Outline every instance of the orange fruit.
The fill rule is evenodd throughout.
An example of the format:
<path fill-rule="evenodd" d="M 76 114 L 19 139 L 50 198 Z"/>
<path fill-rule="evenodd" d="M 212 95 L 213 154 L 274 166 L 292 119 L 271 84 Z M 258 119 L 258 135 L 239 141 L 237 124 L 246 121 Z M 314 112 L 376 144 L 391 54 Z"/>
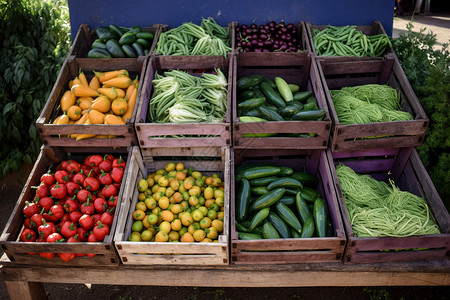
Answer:
<path fill-rule="evenodd" d="M 192 235 L 193 234 L 188 233 L 190 232 L 185 232 L 187 233 L 184 233 L 181 237 L 180 241 L 183 242 L 193 242 L 195 241 Z"/>
<path fill-rule="evenodd" d="M 176 164 L 175 169 L 178 171 L 180 171 L 184 169 L 184 167 L 183 163 L 180 162 Z"/>
<path fill-rule="evenodd" d="M 170 199 L 165 196 L 161 197 L 158 201 L 158 206 L 162 209 L 164 209 L 162 210 L 168 209 L 168 208 L 170 204 Z"/>
<path fill-rule="evenodd" d="M 193 222 L 194 224 L 194 221 L 191 214 L 192 213 L 186 212 L 181 216 L 181 221 L 184 226 L 188 226 L 192 224 Z"/>
<path fill-rule="evenodd" d="M 192 236 L 193 236 L 194 240 L 198 242 L 202 241 L 206 236 L 206 232 L 200 229 L 199 229 L 195 231 Z"/>
<path fill-rule="evenodd" d="M 153 225 L 157 224 L 158 220 L 158 216 L 157 215 L 152 213 L 153 214 L 148 215 L 146 219 L 147 219 L 149 224 L 152 225 Z"/>
<path fill-rule="evenodd" d="M 209 187 L 206 187 L 203 193 L 204 198 L 207 200 L 212 199 L 214 196 L 214 190 L 211 186 L 207 186 Z"/>
<path fill-rule="evenodd" d="M 212 239 L 212 240 L 217 239 L 218 235 L 218 230 L 217 232 L 216 228 L 211 226 L 207 229 L 205 229 L 206 235 L 206 237 Z"/>
<path fill-rule="evenodd" d="M 142 220 L 146 215 L 144 211 L 140 210 L 135 210 L 133 213 L 133 219 L 138 220 Z"/>
<path fill-rule="evenodd" d="M 182 228 L 182 224 L 180 219 L 174 219 L 171 223 L 171 227 L 172 231 L 178 231 Z"/>
<path fill-rule="evenodd" d="M 169 241 L 178 241 L 180 237 L 178 232 L 176 231 L 171 231 L 170 233 L 169 231 L 168 238 L 169 236 Z"/>
<path fill-rule="evenodd" d="M 170 162 L 166 164 L 164 168 L 166 172 L 169 172 L 176 169 L 176 164 L 172 162 Z"/>
<path fill-rule="evenodd" d="M 216 219 L 211 222 L 212 227 L 214 227 L 219 233 L 223 232 L 223 221 Z"/>
<path fill-rule="evenodd" d="M 161 213 L 161 217 L 163 221 L 165 221 L 172 222 L 174 218 L 174 216 L 172 212 L 168 210 L 163 210 Z"/>
<path fill-rule="evenodd" d="M 200 225 L 202 229 L 203 229 L 207 228 L 211 226 L 211 222 L 212 222 L 210 218 L 209 217 L 205 217 L 200 221 Z"/>
<path fill-rule="evenodd" d="M 156 234 L 155 238 L 155 242 L 167 242 L 169 238 L 168 234 L 164 231 L 160 231 Z"/>
<path fill-rule="evenodd" d="M 163 231 L 167 233 L 169 233 L 171 230 L 171 226 L 170 222 L 166 221 L 164 221 L 160 223 L 158 227 L 159 231 Z"/>
<path fill-rule="evenodd" d="M 144 200 L 144 202 L 145 204 L 148 209 L 153 209 L 157 206 L 157 202 L 153 197 L 149 197 Z"/>

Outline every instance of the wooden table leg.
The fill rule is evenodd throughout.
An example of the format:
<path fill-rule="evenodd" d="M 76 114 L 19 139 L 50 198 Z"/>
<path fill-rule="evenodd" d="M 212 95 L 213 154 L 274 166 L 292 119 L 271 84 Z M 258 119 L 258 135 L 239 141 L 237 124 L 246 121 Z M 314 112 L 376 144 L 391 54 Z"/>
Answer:
<path fill-rule="evenodd" d="M 9 295 L 12 300 L 43 300 L 47 299 L 43 283 L 35 282 L 13 281 L 5 281 Z"/>

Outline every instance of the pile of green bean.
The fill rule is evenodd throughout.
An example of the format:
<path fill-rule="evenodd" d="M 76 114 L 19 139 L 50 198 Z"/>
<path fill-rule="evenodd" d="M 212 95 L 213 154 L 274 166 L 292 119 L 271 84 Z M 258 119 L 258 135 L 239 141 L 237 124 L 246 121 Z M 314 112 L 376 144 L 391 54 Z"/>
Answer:
<path fill-rule="evenodd" d="M 379 237 L 383 236 L 400 237 L 429 234 L 439 234 L 440 231 L 428 206 L 424 199 L 409 192 L 403 191 L 396 187 L 393 181 L 390 181 L 390 185 L 385 182 L 376 180 L 369 175 L 358 174 L 351 168 L 339 163 L 336 167 L 336 172 L 344 199 L 351 225 L 356 236 L 361 237 Z"/>
<path fill-rule="evenodd" d="M 228 52 L 232 51 L 230 44 L 230 34 L 228 29 L 222 27 L 216 23 L 214 19 L 210 17 L 207 19 L 203 19 L 200 26 L 188 21 L 177 27 L 161 33 L 159 37 L 155 52 L 165 55 L 222 55 L 226 58 Z"/>
<path fill-rule="evenodd" d="M 389 47 L 392 47 L 389 37 L 385 34 L 370 35 L 366 35 L 362 32 L 356 29 L 356 26 L 347 25 L 347 26 L 338 27 L 329 25 L 326 29 L 320 30 L 314 27 L 311 31 L 315 50 L 317 55 L 322 56 L 338 56 L 361 57 L 379 57 L 383 55 Z"/>

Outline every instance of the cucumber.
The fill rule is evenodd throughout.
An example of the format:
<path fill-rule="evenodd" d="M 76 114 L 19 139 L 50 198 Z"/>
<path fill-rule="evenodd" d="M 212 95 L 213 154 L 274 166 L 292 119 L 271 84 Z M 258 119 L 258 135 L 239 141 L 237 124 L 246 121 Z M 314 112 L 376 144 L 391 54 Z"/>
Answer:
<path fill-rule="evenodd" d="M 295 206 L 295 197 L 287 195 L 284 195 L 279 201 L 289 207 L 293 206 L 294 204 Z"/>
<path fill-rule="evenodd" d="M 318 120 L 324 117 L 325 115 L 325 110 L 323 109 L 319 109 L 317 110 L 301 111 L 292 116 L 291 120 Z"/>
<path fill-rule="evenodd" d="M 306 104 L 310 103 L 314 103 L 317 104 L 317 100 L 315 96 L 313 95 L 309 96 L 306 100 Z"/>
<path fill-rule="evenodd" d="M 242 171 L 257 167 L 266 167 L 268 166 L 273 167 L 277 167 L 274 163 L 270 162 L 251 162 L 249 163 L 240 165 L 236 167 L 236 172 L 242 172 Z"/>
<path fill-rule="evenodd" d="M 248 89 L 255 86 L 260 84 L 263 80 L 265 78 L 261 75 L 250 75 L 252 76 L 240 77 L 237 81 L 237 88 L 242 90 L 244 89 Z"/>
<path fill-rule="evenodd" d="M 260 106 L 265 104 L 266 100 L 265 98 L 252 98 L 243 101 L 238 104 L 238 109 L 247 110 L 256 109 L 254 108 L 259 108 Z"/>
<path fill-rule="evenodd" d="M 256 109 L 250 109 L 252 110 L 244 111 L 238 111 L 238 115 L 241 117 L 247 116 L 252 117 L 261 117 L 261 116 L 258 110 Z"/>
<path fill-rule="evenodd" d="M 123 34 L 119 40 L 119 43 L 122 45 L 130 45 L 135 42 L 136 42 L 137 38 L 135 33 L 133 32 L 128 32 L 124 34 Z"/>
<path fill-rule="evenodd" d="M 275 207 L 276 211 L 281 218 L 291 227 L 299 233 L 303 232 L 302 231 L 302 227 L 300 222 L 292 211 L 291 209 L 290 209 L 284 204 L 280 202 L 276 202 Z"/>
<path fill-rule="evenodd" d="M 248 228 L 249 231 L 252 231 L 266 219 L 270 211 L 268 207 L 258 211 L 252 218 L 250 224 Z"/>
<path fill-rule="evenodd" d="M 289 87 L 292 93 L 298 92 L 300 90 L 300 86 L 299 85 L 290 83 L 291 84 L 288 84 Z"/>
<path fill-rule="evenodd" d="M 235 223 L 236 231 L 241 232 L 248 232 L 248 229 L 237 221 L 235 221 Z"/>
<path fill-rule="evenodd" d="M 254 93 L 255 97 L 262 98 L 260 97 L 265 97 L 265 95 L 263 94 L 259 85 L 258 85 L 253 87 L 252 86 L 251 91 Z"/>
<path fill-rule="evenodd" d="M 296 208 L 301 222 L 304 223 L 309 216 L 312 216 L 312 214 L 307 204 L 303 198 L 302 197 L 300 192 L 299 191 L 296 195 L 295 200 Z"/>
<path fill-rule="evenodd" d="M 263 239 L 263 237 L 261 235 L 253 233 L 242 232 L 238 232 L 238 239 L 241 240 L 248 240 Z"/>
<path fill-rule="evenodd" d="M 263 226 L 263 237 L 266 239 L 279 239 L 280 237 L 279 233 L 278 232 L 273 225 L 269 222 L 265 222 Z"/>
<path fill-rule="evenodd" d="M 278 188 L 285 188 L 298 189 L 303 187 L 300 181 L 290 177 L 282 177 L 278 179 L 273 181 L 267 186 L 267 190 L 270 190 L 268 191 Z"/>
<path fill-rule="evenodd" d="M 154 37 L 154 33 L 149 31 L 141 31 L 136 33 L 136 37 L 139 38 L 148 40 L 152 40 Z"/>
<path fill-rule="evenodd" d="M 286 188 L 286 192 L 285 194 L 289 196 L 293 196 L 295 197 L 299 190 L 300 189 Z"/>
<path fill-rule="evenodd" d="M 112 57 L 110 53 L 105 49 L 98 48 L 94 48 L 89 51 L 87 55 L 88 58 L 110 58 Z"/>
<path fill-rule="evenodd" d="M 277 87 L 275 83 L 275 82 L 270 79 L 266 77 L 265 78 L 264 76 L 263 81 L 267 83 L 274 89 L 278 88 Z"/>
<path fill-rule="evenodd" d="M 250 180 L 263 177 L 275 175 L 281 171 L 281 168 L 273 166 L 262 166 L 258 167 L 255 167 L 249 168 L 238 173 L 236 177 L 237 182 L 243 178 Z"/>
<path fill-rule="evenodd" d="M 261 85 L 261 89 L 263 93 L 266 97 L 267 101 L 279 108 L 287 106 L 286 105 L 286 103 L 284 101 L 276 92 L 270 85 L 265 82 L 262 82 Z"/>
<path fill-rule="evenodd" d="M 312 175 L 312 174 L 305 172 L 293 172 L 290 176 L 295 179 L 296 179 L 301 182 L 304 186 L 315 187 L 318 183 L 319 181 L 317 177 Z"/>
<path fill-rule="evenodd" d="M 135 51 L 138 57 L 139 56 L 146 56 L 146 55 L 142 46 L 142 45 L 136 42 L 135 41 L 132 45 L 132 46 Z"/>
<path fill-rule="evenodd" d="M 315 110 L 319 109 L 319 106 L 318 108 L 317 103 L 313 102 L 308 102 L 310 103 L 305 103 L 303 109 L 301 110 L 306 111 Z"/>
<path fill-rule="evenodd" d="M 314 200 L 313 213 L 315 224 L 317 235 L 319 237 L 325 237 L 326 235 L 326 219 L 325 212 L 324 203 L 322 198 L 318 198 Z"/>
<path fill-rule="evenodd" d="M 143 31 L 141 26 L 137 25 L 132 26 L 129 30 L 131 32 L 136 33 L 141 32 Z"/>
<path fill-rule="evenodd" d="M 140 44 L 141 44 L 144 49 L 150 49 L 151 47 L 151 45 L 148 40 L 141 38 L 139 38 L 135 41 Z"/>
<path fill-rule="evenodd" d="M 314 229 L 315 231 L 314 224 L 314 219 L 312 215 L 311 215 L 304 221 L 302 231 L 300 237 L 303 238 L 311 238 L 314 234 Z"/>
<path fill-rule="evenodd" d="M 246 179 L 242 179 L 240 183 L 240 185 L 236 200 L 236 220 L 241 221 L 245 220 L 246 219 L 251 197 L 250 193 L 251 191 L 251 187 L 249 181 Z"/>
<path fill-rule="evenodd" d="M 96 39 L 95 41 L 94 39 L 93 45 L 92 43 L 91 49 L 99 48 L 102 49 L 106 49 L 106 44 L 101 41 L 100 39 Z"/>
<path fill-rule="evenodd" d="M 251 180 L 250 183 L 251 186 L 254 187 L 264 186 L 264 187 L 271 183 L 274 180 L 279 178 L 275 176 L 267 176 L 269 177 L 264 177 Z"/>
<path fill-rule="evenodd" d="M 284 100 L 284 101 L 288 102 L 292 100 L 293 100 L 293 94 L 289 86 L 285 80 L 283 78 L 279 77 L 275 77 L 275 81 L 278 90 Z"/>
<path fill-rule="evenodd" d="M 291 234 L 292 238 L 301 238 L 301 234 L 299 233 L 294 229 L 290 227 L 289 229 Z"/>
<path fill-rule="evenodd" d="M 103 42 L 105 42 L 111 39 L 117 39 L 121 36 L 118 35 L 114 32 L 109 29 L 109 27 L 97 27 L 95 30 L 96 33 L 99 39 Z"/>
<path fill-rule="evenodd" d="M 263 209 L 268 208 L 272 205 L 278 202 L 278 200 L 282 197 L 285 192 L 285 188 L 277 188 L 264 195 L 261 196 L 251 203 L 249 208 L 249 212 L 252 212 Z"/>
<path fill-rule="evenodd" d="M 120 45 L 117 40 L 113 39 L 111 39 L 106 42 L 106 49 L 110 52 L 112 57 L 119 58 L 123 58 L 126 56 Z"/>
<path fill-rule="evenodd" d="M 275 111 L 266 107 L 267 106 L 258 106 L 257 109 L 263 118 L 264 118 L 270 121 L 285 121 L 284 118 Z"/>
<path fill-rule="evenodd" d="M 251 190 L 251 194 L 259 196 L 261 196 L 269 193 L 269 191 L 268 191 L 266 186 L 255 186 L 257 187 L 252 187 Z"/>
<path fill-rule="evenodd" d="M 251 231 L 251 233 L 258 234 L 262 236 L 263 234 L 263 227 L 261 226 L 257 226 L 256 228 Z"/>
<path fill-rule="evenodd" d="M 127 32 L 125 31 L 124 31 L 117 26 L 112 24 L 108 26 L 111 31 L 116 33 L 116 35 L 120 37 L 121 36 L 125 33 Z"/>
<path fill-rule="evenodd" d="M 242 91 L 239 95 L 239 100 L 242 101 L 253 98 L 257 98 L 252 90 L 244 90 L 246 91 Z"/>
<path fill-rule="evenodd" d="M 301 193 L 301 197 L 307 202 L 312 203 L 314 203 L 315 199 L 320 197 L 320 195 L 318 191 L 312 188 L 308 187 L 304 187 L 298 191 Z"/>
<path fill-rule="evenodd" d="M 295 92 L 293 95 L 293 100 L 294 100 L 302 102 L 306 100 L 312 95 L 312 91 L 303 91 L 301 92 Z"/>
<path fill-rule="evenodd" d="M 286 105 L 288 106 L 279 109 L 278 112 L 283 118 L 287 118 L 288 119 L 292 117 L 294 115 L 299 112 L 303 109 L 303 105 L 302 104 L 301 108 L 297 105 Z"/>
<path fill-rule="evenodd" d="M 125 44 L 127 45 L 122 45 L 122 47 L 121 47 L 126 56 L 130 58 L 135 58 L 137 57 L 137 53 L 136 52 L 133 48 L 132 46 Z"/>
<path fill-rule="evenodd" d="M 273 226 L 277 231 L 282 238 L 289 238 L 293 235 L 291 235 L 288 225 L 274 212 L 272 210 L 267 218 L 267 219 Z"/>
<path fill-rule="evenodd" d="M 280 177 L 283 176 L 289 176 L 293 173 L 293 169 L 289 167 L 282 166 L 280 167 L 281 169 L 280 173 L 279 173 L 276 175 Z"/>

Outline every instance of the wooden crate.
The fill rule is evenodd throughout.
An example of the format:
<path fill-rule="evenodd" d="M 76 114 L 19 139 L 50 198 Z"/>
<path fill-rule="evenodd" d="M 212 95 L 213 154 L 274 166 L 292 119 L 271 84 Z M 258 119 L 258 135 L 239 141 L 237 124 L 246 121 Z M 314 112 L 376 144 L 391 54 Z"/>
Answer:
<path fill-rule="evenodd" d="M 332 141 L 330 147 L 333 152 L 379 148 L 404 147 L 413 147 L 423 144 L 429 120 L 413 90 L 395 55 L 387 55 L 385 60 L 348 61 L 344 58 L 337 58 L 332 61 L 318 58 L 317 63 L 333 124 L 330 136 Z M 402 110 L 412 114 L 415 120 L 402 121 L 344 125 L 340 124 L 331 97 L 330 90 L 344 87 L 357 86 L 367 84 L 387 84 L 396 89 L 400 95 Z"/>
<path fill-rule="evenodd" d="M 242 149 L 235 149 L 232 154 L 231 181 L 231 236 L 230 248 L 231 256 L 231 264 L 285 264 L 319 262 L 341 262 L 346 242 L 346 238 L 332 179 L 326 156 L 325 150 L 300 150 L 296 149 L 282 150 L 274 149 L 270 150 Z M 292 238 L 282 239 L 239 240 L 235 224 L 236 186 L 234 169 L 238 166 L 254 162 L 271 162 L 281 166 L 287 166 L 292 168 L 296 171 L 304 171 L 318 177 L 319 181 L 317 188 L 319 192 L 331 219 L 334 231 L 334 237 Z"/>
<path fill-rule="evenodd" d="M 120 260 L 113 244 L 113 239 L 120 209 L 116 209 L 114 213 L 114 220 L 110 228 L 110 234 L 106 236 L 103 242 L 87 243 L 89 242 L 71 243 L 24 242 L 19 241 L 19 236 L 23 228 L 24 217 L 22 212 L 26 201 L 31 201 L 37 193 L 31 187 L 39 185 L 41 176 L 50 169 L 54 171 L 55 167 L 63 160 L 67 159 L 70 152 L 70 157 L 82 163 L 87 156 L 93 154 L 99 154 L 103 156 L 106 154 L 121 155 L 127 162 L 122 183 L 126 183 L 126 175 L 128 170 L 129 158 L 131 149 L 110 147 L 74 148 L 42 147 L 41 151 L 22 191 L 15 207 L 10 217 L 0 238 L 0 246 L 12 263 L 39 266 L 94 266 L 99 265 L 110 266 L 119 265 Z M 64 252 L 71 253 L 93 253 L 98 255 L 92 257 L 84 256 L 75 258 L 69 262 L 65 262 L 56 256 L 52 259 L 43 258 L 39 255 L 31 255 L 27 253 L 44 253 L 51 252 L 60 253 Z M 119 208 L 123 197 L 124 188 L 124 184 L 122 184 L 118 194 L 117 208 Z"/>
<path fill-rule="evenodd" d="M 373 149 L 361 151 L 335 152 L 328 150 L 327 155 L 339 203 L 347 237 L 347 245 L 345 253 L 344 262 L 350 264 L 429 260 L 438 259 L 448 259 L 450 251 L 450 217 L 417 153 L 414 148 L 392 148 L 390 149 Z M 439 227 L 441 234 L 426 235 L 403 237 L 357 237 L 353 231 L 338 180 L 335 167 L 338 163 L 342 163 L 360 174 L 369 174 L 377 180 L 383 180 L 392 179 L 401 190 L 410 192 L 425 199 Z M 426 248 L 423 250 L 411 250 L 418 248 Z"/>
<path fill-rule="evenodd" d="M 306 30 L 306 26 L 305 22 L 301 21 L 300 20 L 297 24 L 296 29 L 296 34 L 295 38 L 300 42 L 301 50 L 313 51 L 310 44 L 310 40 Z M 232 38 L 234 39 L 233 44 L 234 45 L 235 45 L 233 49 L 235 53 L 242 52 L 242 48 L 240 52 L 238 48 L 237 50 L 236 39 L 236 29 L 239 25 L 239 23 L 237 22 L 233 22 L 233 31 L 234 33 Z"/>
<path fill-rule="evenodd" d="M 142 156 L 138 147 L 134 147 L 127 178 L 126 189 L 124 193 L 124 200 L 121 205 L 117 229 L 114 239 L 116 248 L 123 264 L 138 265 L 227 265 L 229 261 L 228 241 L 229 237 L 229 201 L 230 169 L 229 159 L 230 151 L 229 147 L 168 148 L 160 148 L 142 149 Z M 137 188 L 139 180 L 154 172 L 158 169 L 164 168 L 165 164 L 172 160 L 166 160 L 171 156 L 180 157 L 175 162 L 182 162 L 186 168 L 190 167 L 207 175 L 214 173 L 219 174 L 224 181 L 225 202 L 224 211 L 224 230 L 218 237 L 218 242 L 208 243 L 141 242 L 134 242 L 128 241 L 128 237 L 131 233 L 131 227 L 134 220 L 131 215 L 138 200 L 138 192 Z M 204 157 L 200 160 L 194 159 Z"/>
<path fill-rule="evenodd" d="M 331 120 L 317 67 L 310 52 L 306 51 L 301 53 L 240 53 L 236 55 L 233 80 L 233 147 L 237 149 L 243 148 L 264 149 L 326 149 L 328 145 L 329 136 L 331 128 Z M 260 74 L 273 80 L 277 76 L 281 77 L 289 83 L 299 84 L 301 91 L 312 91 L 317 100 L 318 106 L 326 111 L 325 118 L 321 121 L 279 121 L 257 122 L 240 122 L 237 113 L 237 93 L 236 82 L 240 77 L 253 75 Z M 244 135 L 251 133 L 276 133 L 280 134 L 301 133 L 318 133 L 313 137 L 294 137 L 282 136 L 260 137 L 245 137 Z"/>
<path fill-rule="evenodd" d="M 110 147 L 125 147 L 137 145 L 136 136 L 134 130 L 134 122 L 136 115 L 137 108 L 139 105 L 147 58 L 141 57 L 137 59 L 127 58 L 123 59 L 119 58 L 109 59 L 76 58 L 71 56 L 66 59 L 63 65 L 47 101 L 40 115 L 36 121 L 36 126 L 40 135 L 44 145 L 59 147 L 65 146 L 82 147 L 93 147 L 97 146 Z M 78 76 L 81 69 L 89 79 L 93 76 L 93 71 L 103 71 L 126 69 L 133 80 L 137 75 L 140 82 L 136 102 L 133 114 L 130 120 L 124 125 L 106 125 L 102 124 L 88 125 L 56 125 L 52 124 L 53 120 L 61 114 L 60 104 L 60 100 L 65 91 L 68 90 L 68 82 Z M 90 138 L 77 141 L 73 138 L 66 137 L 71 134 L 92 134 L 113 135 L 117 138 Z"/>
<path fill-rule="evenodd" d="M 91 29 L 87 24 L 81 24 L 78 30 L 70 50 L 68 56 L 74 56 L 77 58 L 87 58 L 87 53 L 91 50 L 93 42 L 98 38 L 96 34 Z M 154 24 L 150 27 L 143 27 L 142 30 L 152 32 L 154 36 L 151 47 L 147 56 L 151 55 L 155 47 L 160 33 L 167 25 L 159 24 Z"/>
<path fill-rule="evenodd" d="M 379 21 L 375 21 L 370 25 L 356 25 L 356 29 L 369 36 L 380 34 L 387 34 L 381 22 Z M 305 22 L 306 31 L 311 49 L 310 49 L 313 53 L 317 55 L 312 36 L 312 29 L 317 29 L 321 30 L 326 29 L 328 25 L 314 25 L 309 22 Z M 383 60 L 383 57 L 372 58 L 368 57 L 346 57 L 345 56 L 346 60 L 355 61 L 364 61 L 368 59 L 372 59 Z M 333 61 L 335 59 L 340 57 L 324 56 L 317 56 L 324 59 Z M 392 47 L 388 47 L 384 56 L 391 53 L 395 53 Z"/>
<path fill-rule="evenodd" d="M 141 148 L 172 147 L 227 146 L 231 144 L 231 122 L 232 66 L 233 56 L 229 56 L 226 60 L 223 56 L 152 56 L 148 63 L 145 80 L 143 84 L 140 104 L 137 110 L 135 126 L 136 134 Z M 170 69 L 181 69 L 190 72 L 203 69 L 212 69 L 215 68 L 220 68 L 228 80 L 228 95 L 227 97 L 228 107 L 226 115 L 222 122 L 212 123 L 151 123 L 147 116 L 149 108 L 149 104 L 153 93 L 153 88 L 152 81 L 156 71 L 160 74 Z"/>

